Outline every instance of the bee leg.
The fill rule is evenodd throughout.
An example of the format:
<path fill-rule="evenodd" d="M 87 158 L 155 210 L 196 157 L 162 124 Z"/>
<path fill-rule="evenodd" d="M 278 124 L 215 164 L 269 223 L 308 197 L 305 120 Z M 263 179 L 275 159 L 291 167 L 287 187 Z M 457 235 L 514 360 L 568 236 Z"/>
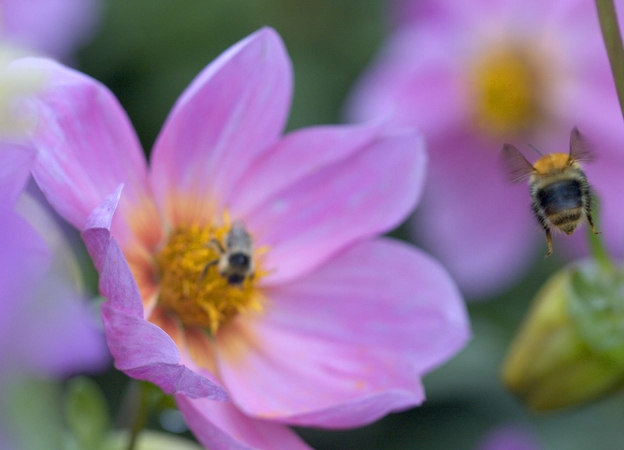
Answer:
<path fill-rule="evenodd" d="M 216 259 L 206 264 L 198 280 L 199 281 L 201 282 L 204 278 L 206 275 L 209 268 L 219 263 L 219 259 Z"/>
<path fill-rule="evenodd" d="M 546 228 L 545 230 L 546 234 L 546 238 L 548 247 L 548 253 L 544 256 L 547 257 L 548 257 L 553 253 L 552 240 L 550 228 Z"/>
<path fill-rule="evenodd" d="M 206 245 L 214 248 L 222 254 L 226 253 L 226 250 L 218 239 L 214 238 L 212 238 Z"/>
<path fill-rule="evenodd" d="M 227 252 L 223 247 L 220 241 L 213 237 L 206 245 L 208 247 L 212 247 L 220 253 L 223 254 Z M 208 262 L 203 269 L 198 281 L 202 281 L 206 275 L 209 268 L 214 265 L 218 264 L 219 259 L 215 259 L 215 260 Z"/>
<path fill-rule="evenodd" d="M 591 213 L 591 211 L 588 207 L 586 211 L 586 216 L 591 228 L 592 232 L 597 235 L 602 233 L 596 230 L 594 225 L 593 220 Z"/>
<path fill-rule="evenodd" d="M 544 257 L 548 257 L 553 253 L 551 233 L 549 223 L 541 209 L 540 204 L 535 199 L 532 204 L 532 208 L 535 215 L 546 234 L 546 238 L 548 247 L 548 252 Z"/>

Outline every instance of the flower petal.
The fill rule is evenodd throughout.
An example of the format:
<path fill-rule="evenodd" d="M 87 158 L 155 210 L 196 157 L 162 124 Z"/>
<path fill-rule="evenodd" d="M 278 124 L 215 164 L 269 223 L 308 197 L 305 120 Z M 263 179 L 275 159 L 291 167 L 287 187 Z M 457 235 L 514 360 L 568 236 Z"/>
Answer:
<path fill-rule="evenodd" d="M 0 167 L 0 204 L 9 206 L 13 205 L 24 189 L 29 178 L 31 170 L 35 157 L 35 150 L 25 145 L 4 143 L 0 145 L 0 156 L 1 160 Z"/>
<path fill-rule="evenodd" d="M 281 283 L 311 271 L 332 255 L 350 243 L 389 230 L 403 221 L 416 204 L 422 188 L 427 158 L 420 135 L 410 131 L 378 138 L 349 158 L 324 168 L 277 193 L 245 217 L 246 224 L 253 234 L 257 245 L 269 247 L 264 268 L 271 272 L 262 282 L 268 285 Z"/>
<path fill-rule="evenodd" d="M 20 299 L 27 295 L 33 283 L 32 280 L 43 276 L 51 261 L 50 251 L 44 240 L 20 214 L 0 203 L 0 215 L 2 219 L 0 223 L 0 271 L 1 275 L 0 280 L 0 344 L 9 344 L 13 342 L 10 331 L 14 316 L 21 306 L 20 301 L 9 301 L 13 299 Z M 4 354 L 4 345 L 0 345 L 0 354 Z"/>
<path fill-rule="evenodd" d="M 527 186 L 507 184 L 499 162 L 500 145 L 460 133 L 451 133 L 444 139 L 430 142 L 431 162 L 427 186 L 413 226 L 414 235 L 420 243 L 446 266 L 465 294 L 473 298 L 482 298 L 493 294 L 520 277 L 528 267 L 535 253 L 535 243 L 540 234 L 530 208 L 531 201 Z"/>
<path fill-rule="evenodd" d="M 0 368 L 0 377 L 11 371 L 50 376 L 65 376 L 81 371 L 103 370 L 109 359 L 103 335 L 97 326 L 95 318 L 67 279 L 60 279 L 54 271 L 46 271 L 51 261 L 50 251 L 44 240 L 23 217 L 11 210 L 2 208 L 0 212 L 1 221 L 0 226 L 0 271 L 2 275 L 0 279 L 0 358 L 3 362 Z"/>
<path fill-rule="evenodd" d="M 516 423 L 506 423 L 489 429 L 479 441 L 476 447 L 477 450 L 539 450 L 543 448 L 537 437 L 530 429 L 526 428 L 524 424 Z"/>
<path fill-rule="evenodd" d="M 42 191 L 55 209 L 78 229 L 82 229 L 90 212 L 111 192 L 121 183 L 125 183 L 124 196 L 120 201 L 119 210 L 112 227 L 113 234 L 124 247 L 136 235 L 149 247 L 160 239 L 158 214 L 152 202 L 147 180 L 146 163 L 136 135 L 127 116 L 112 93 L 104 86 L 89 77 L 50 60 L 35 58 L 25 58 L 11 64 L 18 68 L 36 69 L 46 77 L 46 87 L 40 94 L 23 101 L 23 109 L 38 120 L 33 142 L 38 152 L 33 174 Z"/>
<path fill-rule="evenodd" d="M 58 377 L 65 377 L 81 372 L 100 372 L 110 366 L 110 356 L 104 337 L 93 310 L 86 304 L 85 299 L 76 293 L 66 280 L 56 280 L 49 276 L 43 280 L 36 280 L 37 288 L 29 299 L 25 299 L 22 312 L 25 316 L 15 319 L 23 329 L 19 337 L 12 335 L 12 342 L 19 340 L 19 349 L 22 358 L 26 359 L 28 368 L 35 373 Z"/>
<path fill-rule="evenodd" d="M 106 197 L 91 213 L 88 217 L 83 231 L 82 232 L 82 237 L 95 266 L 98 271 L 102 269 L 108 248 L 110 239 L 110 231 L 115 211 L 119 203 L 123 187 L 123 185 L 119 185 L 114 193 Z"/>
<path fill-rule="evenodd" d="M 465 70 L 461 63 L 464 57 L 465 48 L 456 41 L 456 32 L 448 32 L 454 25 L 450 24 L 430 22 L 395 33 L 370 68 L 356 84 L 347 102 L 346 115 L 352 121 L 361 121 L 370 120 L 382 116 L 392 116 L 392 123 L 396 126 L 411 126 L 418 125 L 418 129 L 426 135 L 444 130 L 465 119 L 469 113 L 469 98 L 466 93 L 463 79 Z"/>
<path fill-rule="evenodd" d="M 117 368 L 132 377 L 149 381 L 156 384 L 169 394 L 181 392 L 192 397 L 206 396 L 216 400 L 227 400 L 227 395 L 223 389 L 208 379 L 180 364 L 180 354 L 175 343 L 166 332 L 143 318 L 143 308 L 138 288 L 123 253 L 115 240 L 111 238 L 108 230 L 121 192 L 119 187 L 116 192 L 105 199 L 86 220 L 89 227 L 82 232 L 88 250 L 100 274 L 99 286 L 100 292 L 109 300 L 102 307 L 102 315 L 108 344 Z"/>
<path fill-rule="evenodd" d="M 280 136 L 286 123 L 292 88 L 292 71 L 289 58 L 279 35 L 271 28 L 263 28 L 229 49 L 203 70 L 180 97 L 170 114 L 154 147 L 152 154 L 152 182 L 158 200 L 165 214 L 173 223 L 203 221 L 215 205 L 227 198 L 235 183 L 258 156 Z"/>
<path fill-rule="evenodd" d="M 191 399 L 182 395 L 176 395 L 176 402 L 188 425 L 197 439 L 207 448 L 214 450 L 228 450 L 232 449 L 241 450 L 261 449 L 265 450 L 278 449 L 310 449 L 290 428 L 279 424 L 248 417 L 241 412 L 232 403 L 219 403 L 203 399 Z"/>
<path fill-rule="evenodd" d="M 72 55 L 74 50 L 97 30 L 96 24 L 102 5 L 95 0 L 31 0 L 18 2 L 8 1 L 2 1 L 2 38 L 21 46 L 45 53 L 60 59 L 66 59 Z"/>
<path fill-rule="evenodd" d="M 370 123 L 365 125 L 351 126 L 346 125 L 334 126 L 320 126 L 307 128 L 295 131 L 286 136 L 255 161 L 234 189 L 227 204 L 233 217 L 245 217 L 256 207 L 305 177 L 318 172 L 326 167 L 344 160 L 372 143 L 379 134 L 381 128 L 379 123 Z"/>
<path fill-rule="evenodd" d="M 223 388 L 197 373 L 180 364 L 180 355 L 174 342 L 166 333 L 155 325 L 141 318 L 116 309 L 109 303 L 104 303 L 101 308 L 108 345 L 115 360 L 115 367 L 131 377 L 148 381 L 157 385 L 167 394 L 183 393 L 193 398 L 205 397 L 214 400 L 226 401 L 228 397 Z"/>
<path fill-rule="evenodd" d="M 234 403 L 248 414 L 257 417 L 278 419 L 291 424 L 337 428 L 364 425 L 390 412 L 418 405 L 425 399 L 420 377 L 448 359 L 465 344 L 470 334 L 467 313 L 459 292 L 445 270 L 435 260 L 405 244 L 387 238 L 356 244 L 310 275 L 291 284 L 266 289 L 267 303 L 264 313 L 256 317 L 246 316 L 224 328 L 217 336 L 220 372 Z"/>
<path fill-rule="evenodd" d="M 330 428 L 344 428 L 361 426 L 372 422 L 391 412 L 404 410 L 421 404 L 425 397 L 421 381 L 410 365 L 407 358 L 384 354 L 384 349 L 347 344 L 326 339 L 321 336 L 308 336 L 295 330 L 260 322 L 241 321 L 222 333 L 219 338 L 220 372 L 233 402 L 246 414 L 259 418 L 276 420 L 294 425 Z"/>

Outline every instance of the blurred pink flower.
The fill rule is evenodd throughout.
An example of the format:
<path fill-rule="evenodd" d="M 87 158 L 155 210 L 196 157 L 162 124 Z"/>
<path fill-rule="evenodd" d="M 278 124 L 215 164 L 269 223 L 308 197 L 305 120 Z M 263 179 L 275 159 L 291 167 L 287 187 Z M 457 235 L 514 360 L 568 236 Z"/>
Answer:
<path fill-rule="evenodd" d="M 153 148 L 149 170 L 127 116 L 109 90 L 86 76 L 46 60 L 28 59 L 18 64 L 45 69 L 52 88 L 28 105 L 41 122 L 34 142 L 40 152 L 34 176 L 53 206 L 80 230 L 100 273 L 100 290 L 108 299 L 102 310 L 108 342 L 118 368 L 133 377 L 151 381 L 173 395 L 199 441 L 210 448 L 301 448 L 306 446 L 285 424 L 340 428 L 364 425 L 390 412 L 413 407 L 425 399 L 420 377 L 458 352 L 469 337 L 469 323 L 461 297 L 445 270 L 427 255 L 406 244 L 377 236 L 401 223 L 420 197 L 426 162 L 421 136 L 409 131 L 387 134 L 381 125 L 312 127 L 282 136 L 291 99 L 292 69 L 282 41 L 273 30 L 265 28 L 236 44 L 200 73 L 178 100 Z M 255 276 L 233 286 L 209 262 L 219 257 L 214 240 L 223 244 L 234 220 L 241 221 L 254 240 L 252 259 L 256 267 Z"/>
<path fill-rule="evenodd" d="M 111 362 L 103 334 L 97 323 L 97 318 L 87 306 L 82 295 L 78 293 L 73 280 L 59 276 L 58 270 L 53 267 L 54 257 L 44 239 L 27 220 L 15 211 L 14 207 L 23 190 L 35 156 L 34 151 L 24 147 L 1 144 L 0 149 L 0 272 L 0 380 L 0 431 L 1 449 L 9 448 L 8 440 L 13 440 L 11 427 L 6 424 L 13 415 L 13 405 L 9 404 L 14 384 L 27 378 L 40 378 L 62 377 L 82 372 L 102 371 Z"/>
<path fill-rule="evenodd" d="M 622 120 L 593 2 L 562 0 L 548 2 L 517 0 L 463 2 L 452 0 L 400 0 L 397 6 L 402 25 L 391 37 L 370 69 L 361 79 L 348 103 L 348 116 L 355 121 L 391 116 L 390 121 L 397 127 L 416 126 L 424 133 L 430 153 L 431 164 L 421 206 L 413 223 L 414 236 L 447 266 L 465 293 L 474 298 L 492 295 L 519 278 L 535 255 L 545 254 L 545 238 L 531 212 L 528 188 L 506 184 L 499 157 L 503 143 L 510 142 L 522 149 L 530 160 L 534 152 L 524 145 L 531 142 L 544 152 L 567 152 L 570 129 L 575 125 L 594 142 L 598 161 L 587 166 L 587 175 L 600 197 L 603 235 L 614 250 L 622 254 L 624 250 L 624 210 L 620 205 L 624 192 L 621 175 L 624 170 L 623 131 Z M 564 237 L 566 246 L 578 247 L 582 231 L 573 238 Z M 562 255 L 564 240 L 555 243 L 555 255 Z"/>
<path fill-rule="evenodd" d="M 533 434 L 528 430 L 516 425 L 507 424 L 495 427 L 487 433 L 485 437 L 478 443 L 476 450 L 539 450 L 542 448 Z"/>
<path fill-rule="evenodd" d="M 94 33 L 101 6 L 101 0 L 0 0 L 0 35 L 7 41 L 13 44 L 28 48 L 62 60 L 67 60 L 79 46 L 85 43 L 87 39 Z"/>

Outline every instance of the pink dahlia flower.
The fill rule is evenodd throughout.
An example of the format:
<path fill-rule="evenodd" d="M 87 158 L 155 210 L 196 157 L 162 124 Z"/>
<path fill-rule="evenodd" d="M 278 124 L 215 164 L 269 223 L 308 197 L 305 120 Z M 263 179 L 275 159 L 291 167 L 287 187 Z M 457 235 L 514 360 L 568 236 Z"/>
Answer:
<path fill-rule="evenodd" d="M 99 0 L 0 0 L 0 35 L 6 40 L 13 44 L 28 48 L 64 60 L 71 56 L 73 52 L 93 34 L 101 5 Z"/>
<path fill-rule="evenodd" d="M 174 106 L 153 148 L 149 170 L 127 116 L 108 89 L 86 76 L 46 60 L 29 59 L 18 64 L 45 69 L 52 87 L 25 106 L 41 120 L 34 142 L 40 153 L 33 174 L 52 205 L 82 232 L 100 275 L 100 290 L 108 299 L 102 310 L 108 343 L 118 368 L 133 377 L 151 381 L 172 395 L 199 440 L 210 448 L 305 448 L 305 444 L 285 424 L 338 428 L 364 425 L 390 412 L 416 406 L 424 400 L 421 376 L 460 350 L 469 336 L 468 318 L 461 297 L 445 270 L 428 256 L 406 244 L 377 236 L 399 224 L 419 200 L 426 163 L 421 137 L 410 131 L 387 134 L 379 124 L 360 126 L 328 126 L 305 129 L 282 136 L 291 99 L 292 67 L 280 37 L 271 29 L 262 29 L 229 49 L 198 75 Z"/>
<path fill-rule="evenodd" d="M 414 236 L 446 265 L 465 293 L 473 297 L 492 295 L 518 278 L 536 254 L 545 254 L 545 238 L 531 212 L 528 189 L 524 186 L 512 186 L 507 183 L 499 159 L 503 143 L 510 142 L 523 150 L 530 159 L 537 155 L 525 145 L 530 142 L 545 152 L 567 152 L 569 132 L 575 124 L 594 142 L 598 160 L 587 167 L 587 174 L 600 199 L 603 235 L 614 250 L 624 253 L 624 210 L 621 206 L 624 188 L 620 181 L 624 165 L 624 128 L 593 2 L 560 0 L 546 2 L 518 0 L 460 2 L 453 0 L 430 1 L 402 0 L 399 4 L 400 16 L 406 18 L 356 87 L 348 105 L 348 114 L 352 120 L 367 120 L 382 115 L 397 127 L 415 126 L 423 132 L 428 142 L 431 164 L 422 204 L 413 224 Z M 563 249 L 564 241 L 555 240 L 555 255 Z"/>

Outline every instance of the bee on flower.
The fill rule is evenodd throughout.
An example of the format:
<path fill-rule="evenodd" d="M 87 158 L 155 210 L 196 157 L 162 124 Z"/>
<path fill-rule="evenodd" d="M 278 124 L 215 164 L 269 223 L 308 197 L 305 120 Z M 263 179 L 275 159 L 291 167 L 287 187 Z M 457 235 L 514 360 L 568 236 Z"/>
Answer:
<path fill-rule="evenodd" d="M 220 275 L 226 279 L 230 285 L 240 285 L 247 279 L 253 277 L 255 268 L 253 260 L 253 245 L 251 236 L 241 221 L 238 221 L 232 224 L 225 238 L 225 247 L 218 239 L 212 239 L 209 244 L 214 245 L 220 254 L 219 258 L 207 263 L 202 273 L 201 279 L 205 278 L 206 273 L 210 267 L 216 265 Z"/>

